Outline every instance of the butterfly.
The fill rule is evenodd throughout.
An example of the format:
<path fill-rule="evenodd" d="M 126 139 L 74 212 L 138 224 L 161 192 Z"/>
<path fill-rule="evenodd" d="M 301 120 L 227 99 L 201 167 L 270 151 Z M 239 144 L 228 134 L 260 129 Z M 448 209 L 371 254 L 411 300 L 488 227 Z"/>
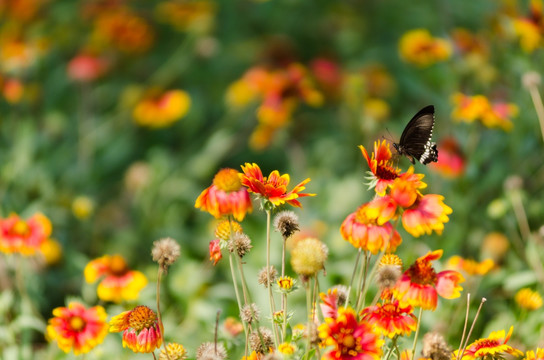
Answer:
<path fill-rule="evenodd" d="M 394 148 L 397 150 L 398 154 L 408 157 L 412 164 L 416 164 L 414 159 L 425 165 L 431 162 L 436 162 L 438 159 L 438 152 L 435 143 L 431 141 L 435 118 L 434 117 L 434 105 L 429 105 L 420 110 L 410 121 L 402 133 L 399 143 L 393 143 Z"/>

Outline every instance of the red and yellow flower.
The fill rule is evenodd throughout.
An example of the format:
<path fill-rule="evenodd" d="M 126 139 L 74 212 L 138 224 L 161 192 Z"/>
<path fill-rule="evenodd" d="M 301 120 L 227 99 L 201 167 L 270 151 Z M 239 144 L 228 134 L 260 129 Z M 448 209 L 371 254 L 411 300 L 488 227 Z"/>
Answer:
<path fill-rule="evenodd" d="M 110 332 L 123 332 L 123 347 L 127 347 L 134 352 L 143 353 L 149 353 L 160 347 L 163 341 L 162 332 L 162 325 L 160 324 L 156 313 L 148 307 L 140 305 L 129 311 L 126 311 L 113 317 L 110 321 Z"/>
<path fill-rule="evenodd" d="M 395 204 L 403 208 L 409 208 L 415 203 L 418 198 L 422 196 L 419 190 L 427 187 L 427 184 L 421 181 L 424 176 L 423 174 L 414 174 L 414 166 L 410 166 L 407 172 L 401 174 L 392 182 L 390 189 L 390 195 Z"/>
<path fill-rule="evenodd" d="M 520 16 L 512 18 L 512 22 L 515 34 L 519 37 L 520 45 L 524 52 L 531 53 L 542 45 L 542 41 L 544 33 L 544 19 L 543 4 L 542 0 L 531 0 L 529 4 L 530 6 L 528 16 Z"/>
<path fill-rule="evenodd" d="M 332 346 L 332 349 L 323 355 L 322 359 L 333 360 L 379 360 L 381 356 L 383 342 L 377 334 L 373 331 L 373 327 L 367 322 L 357 320 L 356 314 L 353 309 L 340 307 L 335 317 L 331 317 L 325 318 L 325 322 L 318 327 L 319 336 L 324 342 L 324 346 Z"/>
<path fill-rule="evenodd" d="M 362 320 L 367 321 L 380 334 L 392 338 L 396 336 L 408 336 L 411 332 L 416 330 L 417 326 L 417 321 L 415 315 L 413 315 L 411 306 L 400 306 L 398 299 L 391 302 L 379 303 L 373 306 L 370 306 L 362 310 Z"/>
<path fill-rule="evenodd" d="M 395 167 L 392 160 L 392 153 L 389 144 L 386 140 L 374 142 L 374 150 L 371 157 L 365 148 L 361 144 L 359 147 L 363 155 L 367 162 L 371 172 L 371 181 L 370 186 L 375 188 L 376 193 L 381 196 L 385 195 L 387 189 L 399 175 L 401 170 Z"/>
<path fill-rule="evenodd" d="M 146 97 L 137 103 L 133 111 L 133 117 L 135 122 L 139 125 L 154 128 L 163 128 L 171 125 L 185 116 L 189 110 L 191 102 L 189 95 L 185 91 L 176 89 L 163 92 L 152 96 Z"/>
<path fill-rule="evenodd" d="M 229 88 L 226 95 L 227 103 L 234 108 L 241 108 L 255 100 L 261 101 L 257 110 L 258 125 L 250 137 L 250 146 L 258 150 L 266 148 L 270 143 L 275 133 L 289 123 L 300 101 L 312 106 L 320 106 L 324 100 L 322 94 L 316 90 L 305 66 L 297 63 L 280 64 L 274 68 L 268 68 L 257 66 L 250 69 L 238 80 L 233 83 Z"/>
<path fill-rule="evenodd" d="M 272 171 L 268 177 L 264 177 L 258 165 L 256 164 L 245 163 L 245 165 L 241 166 L 243 172 L 240 176 L 241 184 L 249 189 L 247 190 L 255 194 L 269 202 L 274 206 L 278 206 L 285 203 L 297 207 L 302 207 L 301 203 L 296 199 L 303 197 L 316 195 L 314 194 L 300 193 L 305 189 L 305 185 L 311 180 L 308 178 L 298 184 L 292 190 L 286 191 L 290 181 L 290 176 L 287 174 L 282 175 L 276 170 Z"/>
<path fill-rule="evenodd" d="M 483 261 L 479 262 L 472 259 L 465 259 L 460 256 L 455 255 L 451 257 L 448 261 L 448 268 L 458 269 L 463 271 L 469 275 L 476 275 L 481 276 L 485 275 L 491 271 L 495 266 L 495 262 L 491 259 L 487 259 Z"/>
<path fill-rule="evenodd" d="M 209 244 L 210 261 L 212 261 L 214 266 L 216 265 L 218 261 L 222 258 L 221 247 L 220 245 L 221 239 L 216 239 L 212 241 Z"/>
<path fill-rule="evenodd" d="M 179 31 L 194 31 L 200 33 L 205 32 L 212 27 L 217 7 L 217 3 L 207 0 L 200 0 L 198 1 L 183 2 L 173 1 L 163 1 L 158 4 L 155 9 L 155 12 L 159 20 L 169 24 Z"/>
<path fill-rule="evenodd" d="M 107 67 L 106 61 L 98 56 L 92 55 L 93 54 L 80 53 L 70 60 L 67 66 L 67 73 L 70 78 L 75 81 L 84 82 L 90 82 L 100 77 L 105 71 Z"/>
<path fill-rule="evenodd" d="M 283 291 L 288 292 L 292 291 L 295 283 L 295 281 L 292 277 L 288 276 L 280 276 L 276 282 L 278 285 L 279 289 Z"/>
<path fill-rule="evenodd" d="M 124 258 L 119 255 L 106 255 L 88 262 L 84 270 L 84 275 L 87 283 L 93 283 L 102 278 L 97 288 L 97 295 L 101 300 L 119 303 L 123 301 L 131 301 L 137 299 L 141 290 L 147 285 L 147 279 L 143 273 L 129 268 Z"/>
<path fill-rule="evenodd" d="M 402 217 L 402 222 L 404 229 L 414 237 L 418 237 L 424 234 L 431 234 L 434 230 L 437 234 L 441 234 L 444 228 L 444 224 L 449 221 L 448 215 L 452 213 L 452 209 L 443 202 L 444 198 L 442 195 L 432 194 L 426 194 L 418 197 L 414 204 L 409 208 L 404 210 Z"/>
<path fill-rule="evenodd" d="M 514 103 L 499 102 L 491 103 L 488 98 L 482 95 L 475 95 L 471 96 L 460 93 L 455 93 L 452 97 L 454 108 L 452 112 L 452 118 L 459 121 L 464 121 L 470 123 L 478 120 L 484 125 L 489 128 L 493 128 L 498 127 L 508 132 L 514 126 L 509 118 L 517 116 L 519 109 Z"/>
<path fill-rule="evenodd" d="M 339 299 L 338 288 L 328 289 L 326 294 L 324 293 L 320 293 L 321 302 L 320 307 L 324 318 L 334 318 L 337 316 L 339 304 L 338 303 Z"/>
<path fill-rule="evenodd" d="M 399 304 L 402 306 L 420 307 L 427 310 L 434 310 L 437 305 L 438 295 L 447 299 L 459 298 L 462 287 L 458 284 L 464 281 L 464 277 L 459 272 L 452 270 L 448 270 L 437 273 L 430 262 L 436 260 L 442 256 L 443 250 L 435 250 L 419 258 L 406 270 L 397 283 L 391 290 L 394 297 L 399 300 Z"/>
<path fill-rule="evenodd" d="M 48 239 L 52 232 L 52 225 L 49 219 L 44 215 L 40 213 L 35 214 L 26 220 L 20 218 L 19 215 L 13 213 L 8 217 L 4 219 L 0 219 L 0 251 L 7 254 L 18 253 L 27 256 L 33 255 L 40 250 L 41 245 Z"/>
<path fill-rule="evenodd" d="M 466 165 L 465 157 L 457 141 L 452 137 L 445 139 L 439 143 L 437 147 L 438 153 L 438 161 L 430 164 L 430 168 L 447 178 L 456 178 L 463 175 L 465 171 Z"/>
<path fill-rule="evenodd" d="M 392 204 L 389 197 L 377 198 L 359 207 L 358 210 L 348 215 L 342 224 L 340 230 L 344 239 L 348 241 L 355 247 L 376 254 L 380 251 L 392 252 L 401 244 L 402 240 L 399 234 L 393 227 L 389 221 L 395 214 L 396 205 Z"/>
<path fill-rule="evenodd" d="M 154 31 L 146 20 L 142 17 L 125 8 L 119 8 L 106 11 L 102 11 L 97 17 L 95 21 L 92 39 L 99 46 L 109 45 L 125 53 L 141 53 L 147 51 L 153 43 L 154 39 Z"/>
<path fill-rule="evenodd" d="M 252 211 L 252 204 L 247 189 L 243 187 L 239 176 L 239 172 L 230 168 L 226 168 L 220 170 L 214 177 L 212 185 L 203 191 L 196 200 L 195 207 L 208 212 L 212 215 L 217 218 L 227 215 L 232 215 L 238 221 L 242 221 L 247 213 Z"/>
<path fill-rule="evenodd" d="M 46 335 L 49 341 L 56 341 L 60 349 L 67 353 L 73 350 L 75 355 L 87 353 L 96 346 L 102 343 L 108 331 L 107 322 L 106 324 L 107 315 L 103 307 L 99 306 L 88 308 L 77 302 L 72 302 L 66 307 L 58 307 L 53 310 L 54 317 L 49 320 L 46 330 Z"/>
<path fill-rule="evenodd" d="M 447 60 L 451 56 L 452 50 L 451 45 L 447 40 L 439 38 L 433 37 L 427 29 L 415 29 L 405 33 L 401 38 L 399 42 L 399 51 L 402 59 L 409 63 L 423 67 Z"/>
<path fill-rule="evenodd" d="M 506 335 L 504 330 L 492 332 L 488 337 L 479 339 L 467 346 L 462 356 L 461 360 L 473 360 L 477 358 L 502 358 L 506 353 L 518 357 L 524 354 L 523 352 L 506 344 L 512 335 L 513 327 L 510 327 L 509 331 Z M 458 349 L 454 353 L 454 359 L 459 358 Z"/>

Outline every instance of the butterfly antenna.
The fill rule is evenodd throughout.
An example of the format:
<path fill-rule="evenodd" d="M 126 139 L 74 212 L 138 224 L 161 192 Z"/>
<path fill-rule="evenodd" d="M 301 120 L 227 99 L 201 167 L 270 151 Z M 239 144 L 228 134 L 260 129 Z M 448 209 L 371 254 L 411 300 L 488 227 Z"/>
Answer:
<path fill-rule="evenodd" d="M 386 140 L 388 140 L 393 143 L 394 143 L 394 141 L 392 135 L 389 131 L 387 127 L 386 126 L 386 130 L 390 137 L 391 138 Z M 381 137 L 385 138 L 384 136 Z"/>

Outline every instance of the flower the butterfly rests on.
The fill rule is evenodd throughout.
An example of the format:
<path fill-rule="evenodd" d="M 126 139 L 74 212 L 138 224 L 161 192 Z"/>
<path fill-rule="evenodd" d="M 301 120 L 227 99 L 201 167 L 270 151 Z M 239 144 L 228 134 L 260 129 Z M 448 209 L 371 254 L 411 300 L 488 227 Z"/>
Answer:
<path fill-rule="evenodd" d="M 394 143 L 393 145 L 399 155 L 403 155 L 408 157 L 412 164 L 414 164 L 416 159 L 424 165 L 438 160 L 438 151 L 435 143 L 431 141 L 434 124 L 434 105 L 429 105 L 419 111 L 410 121 L 402 133 L 399 143 Z"/>

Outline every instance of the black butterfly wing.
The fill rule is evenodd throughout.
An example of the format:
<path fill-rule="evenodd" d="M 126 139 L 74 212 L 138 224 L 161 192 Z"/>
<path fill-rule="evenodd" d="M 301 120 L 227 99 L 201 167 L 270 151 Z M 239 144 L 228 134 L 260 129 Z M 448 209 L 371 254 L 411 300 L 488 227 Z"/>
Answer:
<path fill-rule="evenodd" d="M 400 154 L 408 156 L 413 163 L 413 157 L 424 164 L 434 161 L 437 161 L 437 154 L 436 145 L 431 140 L 434 123 L 434 105 L 429 105 L 418 112 L 410 121 L 402 133 L 398 146 L 398 150 Z"/>

